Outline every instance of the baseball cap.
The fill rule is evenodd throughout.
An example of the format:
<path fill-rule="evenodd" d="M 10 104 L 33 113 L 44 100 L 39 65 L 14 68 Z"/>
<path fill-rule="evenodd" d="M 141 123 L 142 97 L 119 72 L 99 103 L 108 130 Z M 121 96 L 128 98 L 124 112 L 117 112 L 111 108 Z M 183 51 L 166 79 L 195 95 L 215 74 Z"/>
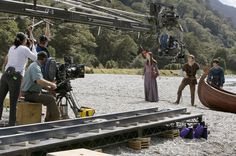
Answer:
<path fill-rule="evenodd" d="M 41 35 L 39 38 L 39 39 L 40 42 L 44 42 L 49 40 L 47 36 L 45 35 Z"/>

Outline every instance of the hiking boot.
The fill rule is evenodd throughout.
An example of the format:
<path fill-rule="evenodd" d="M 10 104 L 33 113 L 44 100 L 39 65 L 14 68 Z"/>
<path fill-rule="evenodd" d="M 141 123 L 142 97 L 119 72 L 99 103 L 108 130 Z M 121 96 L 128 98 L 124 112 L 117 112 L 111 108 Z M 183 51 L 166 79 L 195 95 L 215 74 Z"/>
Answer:
<path fill-rule="evenodd" d="M 172 104 L 174 104 L 178 105 L 179 103 L 180 102 L 176 101 Z"/>

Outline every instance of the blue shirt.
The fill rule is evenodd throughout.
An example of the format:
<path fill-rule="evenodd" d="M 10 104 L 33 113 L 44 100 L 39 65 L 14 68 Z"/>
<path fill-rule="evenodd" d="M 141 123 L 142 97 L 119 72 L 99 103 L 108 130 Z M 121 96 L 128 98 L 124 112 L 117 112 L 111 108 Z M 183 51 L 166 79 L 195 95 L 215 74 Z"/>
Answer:
<path fill-rule="evenodd" d="M 42 47 L 41 46 L 37 44 L 36 49 L 37 53 L 41 52 L 42 51 L 46 52 L 49 59 L 50 56 L 49 51 L 46 49 L 48 48 Z"/>
<path fill-rule="evenodd" d="M 222 87 L 225 82 L 224 72 L 223 68 L 219 67 L 212 67 L 209 72 L 207 80 L 209 80 L 207 81 L 218 87 Z"/>
<path fill-rule="evenodd" d="M 36 83 L 37 80 L 41 80 L 43 79 L 43 75 L 41 70 L 41 66 L 39 62 L 37 61 L 32 63 L 31 63 L 26 72 L 23 80 L 23 84 L 22 91 L 25 92 L 35 92 L 40 93 L 42 89 L 42 87 Z"/>

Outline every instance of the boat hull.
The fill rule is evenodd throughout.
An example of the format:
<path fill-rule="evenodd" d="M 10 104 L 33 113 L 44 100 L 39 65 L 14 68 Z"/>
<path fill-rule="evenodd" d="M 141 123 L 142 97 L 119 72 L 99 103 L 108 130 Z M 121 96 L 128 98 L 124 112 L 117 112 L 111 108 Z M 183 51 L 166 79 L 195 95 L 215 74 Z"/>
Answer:
<path fill-rule="evenodd" d="M 236 94 L 234 93 L 229 92 L 222 89 L 217 89 L 208 84 L 205 80 L 207 76 L 207 74 L 204 74 L 201 78 L 199 82 L 198 89 L 198 95 L 200 100 L 203 105 L 211 109 L 219 111 L 229 112 L 236 113 Z"/>

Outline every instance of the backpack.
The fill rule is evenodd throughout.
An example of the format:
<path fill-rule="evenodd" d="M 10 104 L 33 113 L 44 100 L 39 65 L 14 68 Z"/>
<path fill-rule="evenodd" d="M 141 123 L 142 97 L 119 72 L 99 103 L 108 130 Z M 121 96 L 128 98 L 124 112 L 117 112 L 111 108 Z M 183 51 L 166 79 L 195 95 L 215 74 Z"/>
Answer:
<path fill-rule="evenodd" d="M 57 69 L 57 62 L 52 57 L 48 57 L 50 58 L 47 58 L 46 62 L 42 67 L 42 71 L 44 79 L 45 79 L 49 81 L 54 81 L 56 77 Z"/>

